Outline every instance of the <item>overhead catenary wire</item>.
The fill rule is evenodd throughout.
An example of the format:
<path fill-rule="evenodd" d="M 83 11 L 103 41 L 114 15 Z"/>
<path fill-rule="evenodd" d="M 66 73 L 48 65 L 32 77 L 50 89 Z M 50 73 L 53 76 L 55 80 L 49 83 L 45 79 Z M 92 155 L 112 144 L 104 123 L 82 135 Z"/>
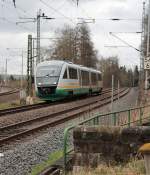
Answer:
<path fill-rule="evenodd" d="M 76 18 L 71 18 L 65 15 L 58 10 L 60 7 L 61 9 L 61 7 L 65 2 L 65 0 L 62 4 L 58 9 L 56 9 L 48 4 L 43 0 L 40 0 L 41 2 L 49 8 L 56 12 L 62 16 L 66 19 L 67 19 L 73 23 L 73 24 L 77 24 L 74 22 L 74 19 L 78 19 Z M 90 18 L 88 19 L 93 19 L 94 21 L 97 20 L 114 20 L 112 21 L 121 20 L 141 20 L 139 19 L 128 19 L 130 18 L 126 19 L 112 18 L 108 19 L 102 18 Z M 15 8 L 18 16 L 18 18 L 22 19 L 21 18 L 21 17 L 18 12 L 17 10 L 19 9 L 24 13 L 25 13 L 27 17 L 27 13 L 28 14 L 31 16 L 28 12 L 21 8 L 22 7 L 17 6 L 17 8 Z M 11 5 L 4 1 L 6 4 L 11 6 L 13 5 Z M 55 18 L 58 19 L 60 18 Z M 82 19 L 84 19 L 83 17 Z"/>
<path fill-rule="evenodd" d="M 29 31 L 30 30 L 32 30 L 26 27 L 21 25 L 17 25 L 16 22 L 10 20 L 4 17 L 0 17 L 0 20 L 3 21 L 7 22 L 14 25 Z"/>
<path fill-rule="evenodd" d="M 106 21 L 110 20 L 115 21 L 141 21 L 141 19 L 135 18 L 93 18 L 96 20 L 105 20 L 103 21 L 107 20 Z"/>
<path fill-rule="evenodd" d="M 18 5 L 17 5 L 15 9 L 16 11 L 18 9 L 19 10 L 27 16 L 28 14 L 28 17 L 32 15 L 33 14 L 31 14 Z M 6 1 L 2 1 L 9 6 L 12 6 L 10 7 L 14 8 L 14 5 Z"/>
<path fill-rule="evenodd" d="M 61 5 L 57 7 L 57 10 L 61 9 L 67 1 L 68 0 L 64 0 L 62 4 Z M 54 11 L 52 14 L 51 12 L 51 16 L 55 13 Z M 45 20 L 44 23 L 47 23 L 47 20 Z M 62 19 L 61 17 L 60 19 Z M 56 19 L 56 18 L 55 17 L 55 19 Z M 57 17 L 57 19 L 58 19 L 58 18 Z"/>
<path fill-rule="evenodd" d="M 17 27 L 22 28 L 28 31 L 30 30 L 34 30 L 27 27 L 20 25 L 17 24 L 16 21 L 13 21 L 11 20 L 7 17 L 5 17 L 4 8 L 7 8 L 8 10 L 12 9 L 9 7 L 13 6 L 9 4 L 5 1 L 4 1 L 3 2 L 2 4 L 2 0 L 1 3 L 3 7 L 3 13 L 3 17 L 0 17 L 0 20 L 3 21 L 4 21 L 17 26 Z M 5 4 L 10 5 L 8 7 L 5 5 L 4 7 L 3 4 L 4 6 L 4 2 L 5 2 Z M 17 14 L 18 18 L 20 17 L 19 14 Z M 15 9 L 16 9 L 16 8 L 15 7 Z"/>
<path fill-rule="evenodd" d="M 91 18 L 89 14 L 80 6 L 80 8 L 77 4 L 77 8 L 79 8 L 82 13 L 83 11 L 83 15 L 84 14 L 88 17 L 86 18 Z M 76 6 L 76 2 L 74 1 L 69 1 L 75 4 Z M 77 3 L 78 5 L 78 2 Z"/>
<path fill-rule="evenodd" d="M 122 58 L 128 60 L 128 62 L 130 62 L 136 65 L 140 63 L 137 62 L 139 62 L 138 58 L 132 58 L 131 60 L 131 57 L 124 57 L 126 58 Z M 117 50 L 118 55 L 117 55 L 119 58 L 120 49 L 119 48 L 121 47 L 117 48 L 119 47 L 114 48 L 116 47 L 104 47 L 107 48 L 110 52 L 110 49 L 114 49 Z M 131 47 L 127 46 L 125 46 L 129 48 Z M 124 47 L 123 46 L 123 48 L 124 48 Z"/>
<path fill-rule="evenodd" d="M 60 12 L 58 9 L 55 9 L 55 8 L 51 7 L 51 10 L 53 8 L 53 11 L 57 12 L 57 13 L 59 13 L 60 15 L 63 16 L 65 19 L 68 19 L 70 21 L 75 24 L 77 23 L 74 22 L 73 18 L 71 18 L 63 14 L 63 13 Z M 113 21 L 117 21 L 117 19 L 116 18 L 110 18 L 110 19 L 100 19 L 100 18 L 95 18 L 95 20 L 112 20 L 113 19 Z M 120 20 L 130 20 L 133 21 L 133 20 L 138 20 L 138 19 L 120 19 Z M 15 24 L 15 22 L 9 21 L 8 19 L 7 22 L 9 21 L 9 22 L 12 22 L 13 24 Z M 43 0 L 40 0 L 40 1 L 43 1 Z M 48 4 L 48 6 L 51 6 Z M 25 10 L 22 10 L 22 12 Z M 28 14 L 25 12 L 25 14 Z M 5 21 L 6 21 L 6 18 L 5 18 Z M 22 28 L 25 28 L 25 27 L 22 27 Z M 60 6 L 60 8 L 62 7 Z M 47 4 L 47 3 L 44 1 Z M 17 7 L 18 8 L 18 7 Z M 55 9 L 55 10 L 54 9 Z M 57 18 L 56 19 L 57 19 Z"/>
<path fill-rule="evenodd" d="M 61 9 L 65 4 L 65 3 L 68 1 L 64 0 L 62 4 L 61 5 L 57 7 L 57 10 Z"/>
<path fill-rule="evenodd" d="M 76 24 L 73 20 L 73 19 L 65 15 L 57 9 L 55 9 L 55 8 L 51 6 L 43 0 L 41 0 L 39 1 L 50 9 L 54 11 L 58 14 L 62 16 L 66 19 L 73 23 L 75 26 Z"/>
<path fill-rule="evenodd" d="M 75 24 L 76 23 L 72 20 L 74 19 L 78 19 L 76 18 L 71 18 L 65 15 L 61 12 L 59 10 L 63 5 L 66 1 L 64 1 L 58 9 L 55 8 L 51 6 L 46 2 L 44 0 L 40 0 L 40 2 L 41 2 L 46 6 L 51 9 L 65 18 L 69 20 L 73 23 Z M 131 21 L 129 20 L 134 21 L 132 20 L 137 21 L 135 20 L 140 21 L 141 21 L 141 19 L 133 18 L 107 18 L 109 19 L 105 18 L 93 18 L 89 17 L 89 14 L 88 16 L 87 14 L 88 18 L 96 20 L 104 20 L 108 21 L 106 20 L 119 21 L 124 20 Z M 21 11 L 25 14 L 29 16 L 33 15 L 31 14 L 25 10 L 21 7 L 17 5 L 16 11 L 19 9 Z M 14 6 L 14 5 L 5 1 L 0 1 L 10 6 Z M 70 1 L 74 3 L 76 2 L 72 1 Z"/>
<path fill-rule="evenodd" d="M 5 8 L 7 8 L 10 12 L 10 10 L 14 9 L 13 7 L 12 9 L 12 5 L 11 4 L 7 4 L 4 0 L 3 3 L 2 5 L 2 2 L 1 0 L 2 7 L 3 5 L 3 10 L 4 8 L 3 4 L 4 5 L 5 4 Z M 20 18 L 20 14 L 19 14 L 17 9 L 15 7 L 15 10 L 17 17 Z M 4 14 L 3 16 L 5 16 Z M 5 2 L 5 3 L 4 3 L 4 2 Z"/>
<path fill-rule="evenodd" d="M 119 40 L 125 44 L 139 52 L 141 52 L 141 51 L 130 44 L 125 41 L 119 37 L 115 35 L 111 32 L 110 33 L 111 35 Z"/>

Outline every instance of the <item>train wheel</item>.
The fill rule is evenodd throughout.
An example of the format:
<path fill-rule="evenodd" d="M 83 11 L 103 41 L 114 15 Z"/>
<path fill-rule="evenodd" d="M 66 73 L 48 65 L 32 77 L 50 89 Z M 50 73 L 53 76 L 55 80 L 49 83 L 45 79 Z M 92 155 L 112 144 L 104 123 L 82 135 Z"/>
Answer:
<path fill-rule="evenodd" d="M 73 98 L 73 91 L 69 91 L 69 98 Z"/>
<path fill-rule="evenodd" d="M 92 96 L 92 89 L 89 89 L 89 95 Z"/>

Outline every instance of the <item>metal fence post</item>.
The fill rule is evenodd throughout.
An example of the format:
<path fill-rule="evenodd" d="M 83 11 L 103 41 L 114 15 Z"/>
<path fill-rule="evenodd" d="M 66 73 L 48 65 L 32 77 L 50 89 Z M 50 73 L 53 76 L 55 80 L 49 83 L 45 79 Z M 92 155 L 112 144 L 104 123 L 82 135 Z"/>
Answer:
<path fill-rule="evenodd" d="M 96 125 L 96 118 L 93 119 L 93 124 Z"/>
<path fill-rule="evenodd" d="M 66 175 L 66 171 L 67 157 L 67 153 L 66 155 L 67 151 L 67 140 L 68 132 L 68 128 L 65 128 L 64 133 L 64 147 L 63 151 L 64 161 L 64 174 Z"/>
<path fill-rule="evenodd" d="M 116 126 L 116 113 L 114 113 L 113 116 L 113 125 Z"/>
<path fill-rule="evenodd" d="M 96 120 L 96 124 L 99 125 L 99 119 L 97 115 Z"/>
<path fill-rule="evenodd" d="M 143 116 L 142 108 L 140 108 L 140 125 L 142 125 L 142 114 Z"/>
<path fill-rule="evenodd" d="M 130 128 L 131 116 L 131 112 L 132 111 L 128 110 L 128 125 Z"/>

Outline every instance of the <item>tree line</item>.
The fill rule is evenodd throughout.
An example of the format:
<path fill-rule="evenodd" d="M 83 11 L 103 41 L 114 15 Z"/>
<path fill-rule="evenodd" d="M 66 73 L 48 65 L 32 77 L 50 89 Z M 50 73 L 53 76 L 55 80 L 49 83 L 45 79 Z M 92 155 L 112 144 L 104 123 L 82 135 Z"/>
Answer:
<path fill-rule="evenodd" d="M 71 27 L 67 25 L 63 28 L 56 31 L 56 38 L 58 38 L 53 44 L 53 49 L 51 49 L 51 56 L 47 59 L 65 60 L 70 61 L 76 64 L 82 65 L 100 70 L 102 72 L 103 78 L 104 87 L 111 87 L 111 80 L 112 74 L 114 75 L 115 79 L 115 85 L 116 87 L 119 79 L 119 81 L 121 86 L 136 86 L 138 85 L 139 73 L 138 68 L 136 65 L 134 70 L 130 69 L 128 69 L 124 66 L 120 66 L 119 63 L 119 59 L 117 56 L 106 58 L 103 57 L 99 58 L 99 57 L 92 41 L 90 31 L 88 27 L 84 22 L 83 24 L 79 25 L 78 25 L 74 28 Z M 48 51 L 47 49 L 46 53 L 46 55 Z"/>
<path fill-rule="evenodd" d="M 121 87 L 133 87 L 138 86 L 139 78 L 139 73 L 138 66 L 135 66 L 134 70 L 130 69 L 128 69 L 124 66 L 120 66 L 119 63 L 119 59 L 116 57 L 111 57 L 107 58 L 101 58 L 98 62 L 98 66 L 99 70 L 101 70 L 103 77 L 104 88 L 105 87 L 111 87 L 111 83 L 112 75 L 114 75 L 114 84 L 116 88 L 118 85 L 118 80 Z"/>

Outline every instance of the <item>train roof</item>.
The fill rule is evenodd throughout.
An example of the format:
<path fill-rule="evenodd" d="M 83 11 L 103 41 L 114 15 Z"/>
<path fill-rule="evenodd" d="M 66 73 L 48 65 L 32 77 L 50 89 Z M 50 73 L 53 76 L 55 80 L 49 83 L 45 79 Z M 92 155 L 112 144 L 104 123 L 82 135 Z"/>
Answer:
<path fill-rule="evenodd" d="M 44 61 L 38 64 L 37 67 L 48 65 L 62 65 L 66 62 L 59 60 L 52 60 L 48 61 Z"/>
<path fill-rule="evenodd" d="M 100 71 L 92 68 L 90 68 L 80 65 L 75 64 L 69 61 L 55 60 L 52 60 L 48 61 L 44 61 L 38 64 L 37 67 L 43 66 L 54 65 L 58 65 L 63 66 L 61 65 L 66 64 L 73 67 L 79 68 L 85 70 L 89 70 L 95 72 L 97 72 L 102 73 Z"/>

